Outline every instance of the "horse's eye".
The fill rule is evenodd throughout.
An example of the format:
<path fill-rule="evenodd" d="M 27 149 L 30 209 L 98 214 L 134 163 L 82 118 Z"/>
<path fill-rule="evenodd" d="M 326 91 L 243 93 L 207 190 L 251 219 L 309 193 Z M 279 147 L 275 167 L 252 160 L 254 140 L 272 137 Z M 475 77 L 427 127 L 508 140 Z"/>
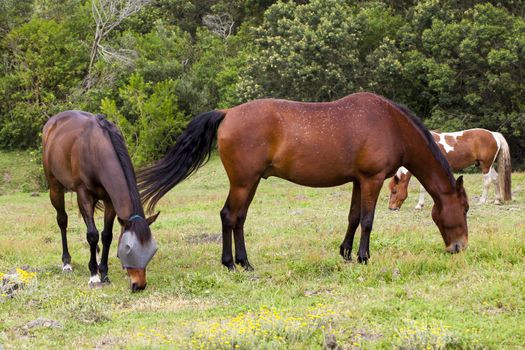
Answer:
<path fill-rule="evenodd" d="M 397 192 L 398 191 L 394 190 L 393 189 L 392 194 L 396 194 Z"/>

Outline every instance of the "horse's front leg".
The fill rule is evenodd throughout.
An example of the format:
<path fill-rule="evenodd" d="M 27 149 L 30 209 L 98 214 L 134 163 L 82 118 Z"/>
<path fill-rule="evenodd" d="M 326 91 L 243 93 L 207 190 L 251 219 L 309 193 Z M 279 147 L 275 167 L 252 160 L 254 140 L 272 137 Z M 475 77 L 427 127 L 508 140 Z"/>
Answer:
<path fill-rule="evenodd" d="M 424 205 L 426 191 L 424 187 L 420 183 L 420 190 L 418 202 L 416 206 L 415 205 L 415 209 L 422 209 Z"/>
<path fill-rule="evenodd" d="M 92 194 L 85 188 L 82 187 L 77 190 L 77 197 L 78 205 L 87 228 L 86 238 L 90 246 L 90 259 L 88 265 L 90 272 L 90 278 L 88 284 L 91 287 L 99 285 L 101 281 L 98 272 L 98 266 L 96 256 L 99 238 L 99 233 L 95 225 L 94 218 L 94 212 L 96 201 Z"/>
<path fill-rule="evenodd" d="M 115 217 L 116 213 L 110 200 L 104 200 L 104 227 L 103 231 L 101 235 L 102 245 L 103 245 L 101 259 L 99 266 L 100 275 L 102 283 L 109 283 L 110 281 L 108 275 L 108 259 L 110 247 L 112 240 L 113 236 L 112 231 Z"/>
<path fill-rule="evenodd" d="M 361 196 L 359 183 L 356 181 L 353 185 L 352 194 L 351 205 L 348 218 L 348 226 L 346 234 L 344 239 L 340 247 L 340 255 L 347 261 L 351 261 L 351 253 L 353 245 L 354 238 L 357 227 L 359 226 L 361 213 Z"/>
<path fill-rule="evenodd" d="M 361 218 L 360 216 L 361 232 L 360 243 L 358 253 L 358 262 L 366 264 L 370 256 L 369 246 L 370 236 L 372 230 L 375 210 L 375 208 L 380 190 L 384 181 L 384 176 L 377 176 L 373 178 L 365 178 L 360 180 L 361 194 Z"/>

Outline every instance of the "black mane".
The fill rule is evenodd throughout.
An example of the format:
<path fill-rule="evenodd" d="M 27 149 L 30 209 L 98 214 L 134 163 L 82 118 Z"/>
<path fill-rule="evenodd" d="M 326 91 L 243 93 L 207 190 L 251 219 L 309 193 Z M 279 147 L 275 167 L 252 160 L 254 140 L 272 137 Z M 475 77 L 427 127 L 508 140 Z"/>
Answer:
<path fill-rule="evenodd" d="M 393 102 L 394 105 L 410 118 L 414 125 L 421 131 L 427 142 L 428 146 L 436 160 L 441 164 L 452 186 L 455 187 L 455 179 L 453 175 L 449 164 L 437 145 L 428 129 L 426 127 L 422 122 L 420 118 L 418 117 L 409 109 L 406 106 Z"/>
<path fill-rule="evenodd" d="M 127 183 L 132 204 L 133 211 L 132 215 L 137 214 L 143 218 L 140 220 L 132 220 L 130 223 L 131 225 L 129 229 L 134 232 L 142 243 L 150 241 L 151 237 L 151 232 L 145 218 L 144 212 L 138 189 L 137 187 L 135 174 L 131 159 L 127 150 L 123 136 L 115 125 L 106 119 L 105 115 L 97 114 L 95 117 L 100 127 L 107 132 L 125 176 L 126 183 Z M 130 219 L 128 218 L 120 218 L 123 219 Z"/>

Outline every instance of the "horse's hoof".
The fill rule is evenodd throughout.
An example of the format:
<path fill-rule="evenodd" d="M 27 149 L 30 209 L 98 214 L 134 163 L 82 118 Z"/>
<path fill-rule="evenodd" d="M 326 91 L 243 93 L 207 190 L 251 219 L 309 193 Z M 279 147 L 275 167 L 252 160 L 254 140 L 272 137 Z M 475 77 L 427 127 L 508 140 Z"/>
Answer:
<path fill-rule="evenodd" d="M 247 259 L 243 260 L 236 259 L 236 264 L 237 264 L 241 265 L 244 269 L 246 271 L 253 271 L 254 269 L 250 264 L 248 260 Z"/>
<path fill-rule="evenodd" d="M 103 276 L 101 279 L 101 283 L 105 284 L 109 284 L 111 283 L 109 277 L 106 275 L 107 276 Z"/>
<path fill-rule="evenodd" d="M 496 205 L 502 205 L 503 203 L 499 200 L 495 200 L 494 203 Z"/>
<path fill-rule="evenodd" d="M 230 271 L 235 271 L 236 269 L 235 264 L 233 262 L 225 263 L 223 261 L 223 265 Z"/>
<path fill-rule="evenodd" d="M 64 273 L 68 273 L 73 271 L 72 266 L 69 264 L 64 264 L 62 268 L 62 270 Z"/>
<path fill-rule="evenodd" d="M 421 205 L 417 205 L 416 204 L 415 209 L 420 210 L 424 207 Z"/>
<path fill-rule="evenodd" d="M 364 257 L 358 256 L 357 260 L 358 262 L 358 263 L 362 264 L 367 265 L 368 261 L 368 257 Z"/>
<path fill-rule="evenodd" d="M 102 287 L 102 283 L 99 276 L 97 275 L 93 275 L 95 276 L 91 276 L 89 280 L 88 285 L 91 288 L 98 288 Z"/>
<path fill-rule="evenodd" d="M 254 271 L 254 269 L 247 261 L 245 265 L 242 265 L 245 271 L 249 272 Z"/>
<path fill-rule="evenodd" d="M 101 282 L 96 282 L 98 283 L 90 283 L 88 284 L 89 288 L 94 289 L 99 289 L 103 287 L 105 285 Z"/>
<path fill-rule="evenodd" d="M 343 258 L 345 261 L 350 262 L 352 260 L 351 257 L 351 249 L 344 248 L 342 245 L 340 248 L 340 254 Z"/>

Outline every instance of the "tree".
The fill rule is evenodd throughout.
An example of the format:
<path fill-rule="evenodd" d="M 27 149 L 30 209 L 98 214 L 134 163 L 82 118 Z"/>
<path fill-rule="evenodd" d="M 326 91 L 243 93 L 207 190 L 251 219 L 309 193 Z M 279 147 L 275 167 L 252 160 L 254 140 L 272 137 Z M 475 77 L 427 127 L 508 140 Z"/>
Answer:
<path fill-rule="evenodd" d="M 95 24 L 95 32 L 93 42 L 91 46 L 91 51 L 88 69 L 88 74 L 86 78 L 86 87 L 90 89 L 92 82 L 93 65 L 99 55 L 108 61 L 115 60 L 124 63 L 130 63 L 132 60 L 133 52 L 125 49 L 115 50 L 108 46 L 101 43 L 110 35 L 112 31 L 120 25 L 124 20 L 140 10 L 152 0 L 92 0 L 92 13 Z"/>

